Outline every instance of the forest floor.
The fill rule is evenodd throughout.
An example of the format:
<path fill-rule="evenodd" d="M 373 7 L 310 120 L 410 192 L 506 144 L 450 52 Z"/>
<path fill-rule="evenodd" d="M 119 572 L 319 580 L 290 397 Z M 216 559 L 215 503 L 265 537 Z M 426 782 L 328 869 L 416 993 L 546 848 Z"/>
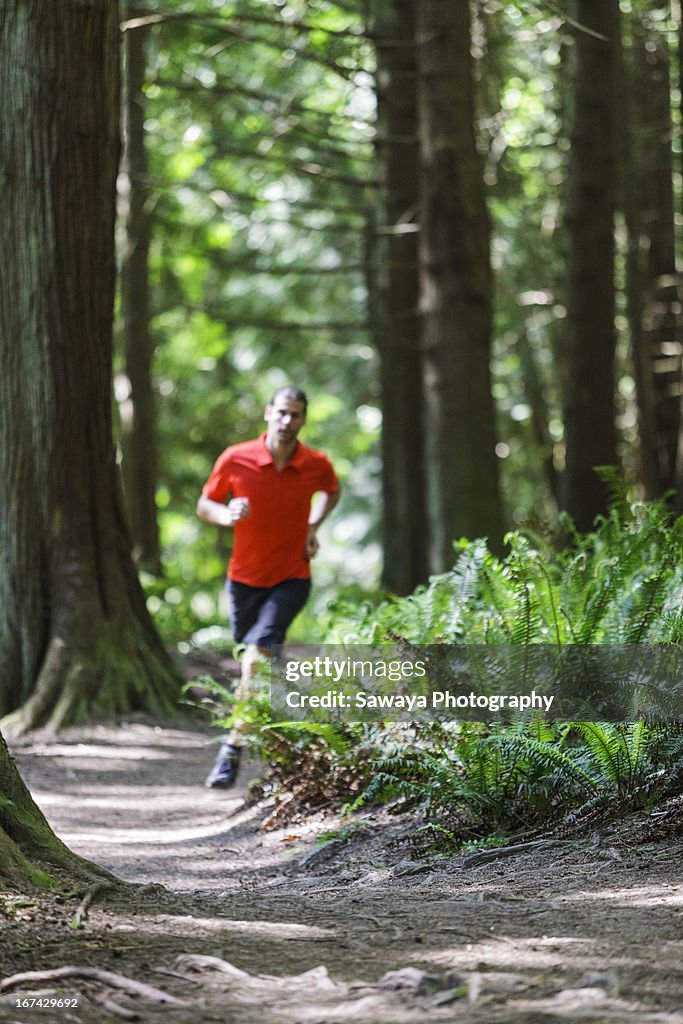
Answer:
<path fill-rule="evenodd" d="M 31 897 L 0 893 L 0 976 L 70 967 L 97 969 L 91 976 L 31 980 L 0 995 L 0 1020 L 24 1024 L 128 1019 L 173 1024 L 343 1024 L 357 1024 L 603 1022 L 639 1024 L 683 1024 L 683 845 L 678 802 L 580 838 L 550 839 L 513 848 L 418 858 L 413 842 L 417 819 L 384 811 L 357 815 L 351 823 L 321 812 L 283 828 L 260 829 L 273 804 L 243 804 L 251 765 L 244 765 L 234 792 L 206 791 L 201 784 L 216 750 L 217 732 L 184 723 L 159 728 L 140 722 L 113 728 L 100 726 L 68 731 L 52 742 L 34 735 L 11 745 L 19 768 L 54 829 L 71 848 L 136 886 L 91 891 L 89 908 L 82 892 Z M 100 970 L 153 987 L 136 995 Z M 40 1008 L 40 1003 L 67 997 L 78 1006 Z M 19 997 L 34 1001 L 33 1008 L 16 1006 Z"/>

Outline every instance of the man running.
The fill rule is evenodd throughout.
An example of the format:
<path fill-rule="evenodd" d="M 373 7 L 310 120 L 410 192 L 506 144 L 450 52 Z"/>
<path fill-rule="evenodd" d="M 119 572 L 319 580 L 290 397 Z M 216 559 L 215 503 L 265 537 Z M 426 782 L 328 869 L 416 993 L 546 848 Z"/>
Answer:
<path fill-rule="evenodd" d="M 301 389 L 286 385 L 275 392 L 265 409 L 266 431 L 259 438 L 231 446 L 220 455 L 198 501 L 197 514 L 204 522 L 234 529 L 233 551 L 228 568 L 229 611 L 234 641 L 246 644 L 237 696 L 244 699 L 260 658 L 269 656 L 272 645 L 283 643 L 288 627 L 308 599 L 311 585 L 310 560 L 318 551 L 317 529 L 339 501 L 339 483 L 328 456 L 302 445 L 297 438 L 306 421 L 307 397 Z M 237 725 L 223 744 L 205 785 L 210 788 L 229 788 L 236 781 L 241 751 L 241 730 Z"/>

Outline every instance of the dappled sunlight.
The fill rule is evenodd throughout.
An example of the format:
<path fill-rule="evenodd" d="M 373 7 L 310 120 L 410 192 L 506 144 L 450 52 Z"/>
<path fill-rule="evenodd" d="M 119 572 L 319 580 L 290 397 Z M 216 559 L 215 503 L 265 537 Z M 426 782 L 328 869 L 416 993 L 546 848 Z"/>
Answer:
<path fill-rule="evenodd" d="M 224 816 L 219 821 L 190 827 L 169 827 L 161 822 L 157 826 L 151 825 L 150 829 L 118 827 L 115 836 L 105 825 L 100 829 L 87 832 L 65 832 L 60 837 L 69 845 L 76 847 L 80 843 L 100 843 L 115 846 L 135 844 L 151 844 L 162 845 L 175 844 L 193 839 L 204 838 L 224 834 L 226 830 Z"/>
<path fill-rule="evenodd" d="M 613 970 L 622 978 L 625 974 L 638 975 L 652 970 L 652 953 L 648 943 L 631 941 L 624 947 L 620 945 L 618 936 L 606 944 L 606 933 L 599 931 L 596 937 L 546 935 L 516 938 L 508 935 L 502 935 L 472 943 L 458 944 L 431 951 L 410 953 L 409 961 L 421 965 L 430 964 L 435 967 L 482 971 L 489 977 L 490 972 L 505 972 L 511 979 L 517 976 L 524 982 L 523 973 L 549 972 L 565 978 L 595 970 L 598 962 L 602 971 Z M 667 943 L 664 949 L 660 944 L 659 969 L 670 977 L 672 972 L 680 975 L 680 966 L 683 943 Z M 585 925 L 590 927 L 590 918 Z"/>
<path fill-rule="evenodd" d="M 592 890 L 569 895 L 562 898 L 564 904 L 605 901 L 625 902 L 630 907 L 664 906 L 669 905 L 674 906 L 683 905 L 683 886 L 635 886 L 631 888 Z"/>
<path fill-rule="evenodd" d="M 135 932 L 139 933 L 147 931 L 156 932 L 160 926 L 181 926 L 199 932 L 242 934 L 250 938 L 257 936 L 282 940 L 321 940 L 335 938 L 336 930 L 314 925 L 306 925 L 289 922 L 252 920 L 234 920 L 223 916 L 207 917 L 188 915 L 170 915 L 162 914 L 148 921 L 135 917 Z M 130 924 L 125 924 L 119 927 L 113 926 L 111 931 L 125 931 L 130 929 Z"/>
<path fill-rule="evenodd" d="M 86 759 L 94 757 L 101 758 L 108 763 L 114 763 L 119 760 L 124 761 L 149 759 L 160 760 L 170 760 L 174 755 L 173 748 L 169 745 L 165 751 L 158 746 L 153 747 L 149 745 L 121 747 L 109 745 L 90 745 L 81 743 L 74 745 L 66 745 L 55 744 L 48 747 L 33 750 L 32 753 L 53 758 L 67 758 L 72 761 L 82 758 Z M 84 761 L 83 766 L 93 767 L 91 762 Z"/>
<path fill-rule="evenodd" d="M 683 1024 L 683 688 L 675 652 L 683 648 L 683 332 L 681 287 L 683 1 L 558 0 L 201 0 L 155 4 L 5 2 L 2 7 L 3 177 L 0 392 L 0 645 L 4 677 L 0 783 L 0 1021 L 87 1024 L 113 1018 L 170 1024 Z"/>
<path fill-rule="evenodd" d="M 139 795 L 131 794 L 130 790 L 135 787 L 126 787 L 125 796 L 118 787 L 111 787 L 111 795 L 85 796 L 78 787 L 67 787 L 60 794 L 36 791 L 41 805 L 55 807 L 63 806 L 72 808 L 74 798 L 78 799 L 80 808 L 107 808 L 128 809 L 138 811 L 140 799 L 149 799 L 151 787 L 139 787 Z M 195 816 L 199 813 L 212 810 L 222 813 L 223 818 L 230 815 L 241 803 L 241 799 L 227 799 L 223 793 L 220 805 L 214 800 L 215 794 L 201 793 L 197 800 L 197 786 L 180 788 L 174 787 L 172 793 L 155 794 L 154 801 L 155 811 L 159 814 L 170 811 L 180 812 L 189 816 Z"/>
<path fill-rule="evenodd" d="M 472 943 L 466 941 L 429 952 L 412 953 L 410 961 L 444 966 L 456 966 L 469 969 L 484 966 L 507 970 L 516 970 L 528 968 L 551 968 L 562 964 L 584 970 L 594 964 L 598 939 L 583 937 L 558 937 L 545 935 L 521 938 L 506 935 L 493 937 Z"/>
<path fill-rule="evenodd" d="M 182 957 L 225 958 L 226 968 L 196 963 L 185 983 L 215 987 L 216 999 L 297 1009 L 293 1019 L 316 1022 L 333 1019 L 414 1024 L 417 1000 L 432 1020 L 453 1021 L 454 992 L 471 989 L 473 1000 L 456 1008 L 471 1014 L 472 1024 L 492 1024 L 487 1011 L 494 1001 L 532 1015 L 538 1010 L 570 1020 L 575 1008 L 631 1014 L 636 987 L 655 1006 L 664 977 L 671 1007 L 683 985 L 679 918 L 683 884 L 672 874 L 669 856 L 568 841 L 552 851 L 540 848 L 505 856 L 472 867 L 466 855 L 422 860 L 413 848 L 407 823 L 376 810 L 351 821 L 323 812 L 270 829 L 260 827 L 274 806 L 267 801 L 245 807 L 246 782 L 260 768 L 246 760 L 236 787 L 226 792 L 207 791 L 202 784 L 215 746 L 204 733 L 177 745 L 166 733 L 133 738 L 126 731 L 124 744 L 105 745 L 103 734 L 81 744 L 58 743 L 68 757 L 18 751 L 49 821 L 71 848 L 128 881 L 147 884 L 108 899 L 106 892 L 96 897 L 83 928 L 85 941 L 115 952 L 117 963 L 138 962 L 138 949 L 147 949 L 145 964 L 159 965 L 171 981 Z M 654 1024 L 654 1019 L 639 1015 L 614 1018 L 620 1024 Z M 321 991 L 302 972 L 330 972 Z M 584 977 L 598 970 L 609 990 L 589 986 Z M 380 984 L 386 971 L 403 975 L 398 988 Z M 427 973 L 429 980 L 421 990 L 401 988 Z M 54 963 L 65 962 L 56 939 Z M 59 943 L 73 912 L 60 924 Z M 73 770 L 83 760 L 88 771 Z"/>

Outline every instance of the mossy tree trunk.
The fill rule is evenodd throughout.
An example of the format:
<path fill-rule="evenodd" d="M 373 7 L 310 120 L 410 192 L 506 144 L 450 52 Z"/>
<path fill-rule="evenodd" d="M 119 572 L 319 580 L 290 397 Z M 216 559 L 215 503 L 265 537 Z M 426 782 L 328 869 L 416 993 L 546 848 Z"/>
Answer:
<path fill-rule="evenodd" d="M 33 800 L 8 752 L 4 739 L 0 735 L 0 882 L 23 889 L 32 885 L 45 886 L 49 881 L 49 873 L 53 868 L 72 880 L 91 881 L 113 878 L 107 872 L 75 855 L 55 836 L 43 815 Z"/>
<path fill-rule="evenodd" d="M 0 663 L 3 669 L 0 712 L 14 712 L 6 724 L 15 731 L 47 724 L 57 727 L 92 713 L 116 714 L 132 709 L 168 710 L 174 701 L 176 676 L 148 615 L 131 558 L 112 436 L 111 367 L 114 282 L 114 202 L 118 155 L 119 61 L 118 6 L 115 0 L 6 0 L 0 25 L 0 99 L 3 127 L 0 137 L 0 235 L 3 258 L 0 275 Z"/>
<path fill-rule="evenodd" d="M 144 129 L 145 105 L 146 42 L 149 34 L 148 25 L 125 31 L 124 119 L 124 138 L 125 144 L 120 191 L 125 214 L 125 236 L 121 272 L 121 314 L 125 367 L 122 381 L 125 385 L 125 396 L 119 403 L 123 458 L 122 465 L 126 503 L 137 565 L 156 575 L 161 575 L 161 551 L 155 498 L 158 472 L 155 395 L 152 384 L 153 345 L 149 325 L 149 255 L 152 227 L 150 206 L 151 200 Z M 136 6 L 128 4 L 128 17 L 135 16 Z"/>

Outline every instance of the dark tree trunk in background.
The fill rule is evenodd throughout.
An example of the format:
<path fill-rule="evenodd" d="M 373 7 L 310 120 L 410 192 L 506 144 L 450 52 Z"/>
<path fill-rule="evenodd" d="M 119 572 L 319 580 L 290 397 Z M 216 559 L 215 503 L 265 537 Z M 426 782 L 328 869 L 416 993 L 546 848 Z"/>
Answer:
<path fill-rule="evenodd" d="M 683 512 L 683 415 L 679 421 L 679 432 L 676 471 L 676 507 L 679 512 Z M 683 62 L 683 11 L 679 9 L 679 15 L 677 49 L 677 55 L 678 79 L 677 79 L 679 99 L 678 119 L 680 119 L 683 108 Z M 679 175 L 683 175 L 683 151 L 678 156 L 676 169 Z M 683 386 L 680 400 L 683 402 Z"/>
<path fill-rule="evenodd" d="M 468 3 L 444 3 L 440 0 L 421 0 L 417 5 L 418 78 L 421 162 L 421 203 L 419 249 L 427 420 L 426 427 L 431 569 L 439 573 L 452 566 L 454 538 L 487 536 L 494 549 L 500 545 L 503 531 L 495 442 L 494 409 L 491 387 L 492 278 L 489 253 L 489 227 L 480 159 L 474 139 L 473 77 Z"/>
<path fill-rule="evenodd" d="M 123 180 L 126 186 L 125 247 L 121 270 L 121 314 L 124 343 L 125 394 L 119 403 L 123 457 L 122 467 L 127 508 L 134 548 L 134 557 L 140 566 L 155 574 L 161 574 L 161 556 L 155 496 L 157 483 L 157 455 L 155 403 L 152 382 L 153 347 L 149 327 L 149 284 L 148 261 L 151 234 L 150 197 L 144 130 L 145 43 L 149 30 L 145 26 L 125 32 L 124 121 L 124 143 Z M 127 13 L 132 17 L 136 10 L 130 6 Z"/>
<path fill-rule="evenodd" d="M 0 27 L 2 130 L 0 137 L 0 229 L 3 260 L 0 272 L 0 662 L 3 670 L 2 712 L 16 711 L 9 724 L 13 730 L 46 724 L 56 727 L 92 712 L 115 714 L 131 709 L 169 710 L 175 693 L 176 676 L 148 615 L 131 558 L 112 439 L 111 349 L 114 284 L 114 198 L 119 146 L 118 6 L 115 0 L 5 0 Z"/>
<path fill-rule="evenodd" d="M 643 326 L 645 346 L 649 354 L 655 399 L 656 452 L 659 496 L 675 487 L 681 395 L 681 345 L 678 335 L 680 317 L 675 245 L 672 139 L 672 126 L 670 102 L 670 67 L 667 39 L 659 33 L 651 33 L 645 53 L 650 87 L 649 125 L 651 172 L 648 176 L 647 200 L 642 213 L 642 227 L 648 239 L 646 247 L 641 233 L 641 251 L 646 248 L 648 253 L 646 268 L 643 308 Z M 652 6 L 668 9 L 670 5 L 667 0 Z"/>
<path fill-rule="evenodd" d="M 417 252 L 418 184 L 418 152 L 416 93 L 415 0 L 375 0 L 373 26 L 377 39 L 378 159 L 382 181 L 380 222 L 377 243 L 379 300 L 376 321 L 376 340 L 380 358 L 382 409 L 384 585 L 396 593 L 407 594 L 428 578 L 426 490 L 424 459 L 424 420 L 420 342 L 418 257 Z"/>
<path fill-rule="evenodd" d="M 525 396 L 531 408 L 531 425 L 533 436 L 542 459 L 542 467 L 548 490 L 557 506 L 560 507 L 560 480 L 554 464 L 554 444 L 550 428 L 550 413 L 544 386 L 535 354 L 527 332 L 522 330 L 518 342 L 519 358 L 524 380 Z"/>
<path fill-rule="evenodd" d="M 638 480 L 644 497 L 651 499 L 658 493 L 658 475 L 657 470 L 654 385 L 650 355 L 645 344 L 643 326 L 642 262 L 640 249 L 641 225 L 642 151 L 634 133 L 634 126 L 642 123 L 642 101 L 637 92 L 641 63 L 635 59 L 636 46 L 632 39 L 629 49 L 623 53 L 620 65 L 620 82 L 622 86 L 622 116 L 619 123 L 622 202 L 627 238 L 625 261 L 626 283 L 625 293 L 638 411 L 638 437 L 637 470 Z"/>
<path fill-rule="evenodd" d="M 670 63 L 667 38 L 649 18 L 642 19 L 632 14 L 633 34 L 626 63 L 629 104 L 628 157 L 625 163 L 624 186 L 628 242 L 627 260 L 628 304 L 639 412 L 640 474 L 645 498 L 657 498 L 676 486 L 676 465 L 680 424 L 681 346 L 678 337 L 678 286 L 676 269 L 670 93 Z M 668 13 L 669 0 L 660 1 L 650 7 Z"/>
<path fill-rule="evenodd" d="M 596 515 L 606 510 L 606 491 L 594 467 L 617 464 L 614 389 L 615 330 L 614 317 L 614 212 L 616 177 L 616 81 L 620 41 L 619 0 L 577 0 L 577 21 L 591 31 L 575 31 L 576 62 L 574 124 L 572 129 L 567 218 L 569 249 L 564 407 L 566 450 L 565 505 L 580 531 L 589 530 Z"/>

